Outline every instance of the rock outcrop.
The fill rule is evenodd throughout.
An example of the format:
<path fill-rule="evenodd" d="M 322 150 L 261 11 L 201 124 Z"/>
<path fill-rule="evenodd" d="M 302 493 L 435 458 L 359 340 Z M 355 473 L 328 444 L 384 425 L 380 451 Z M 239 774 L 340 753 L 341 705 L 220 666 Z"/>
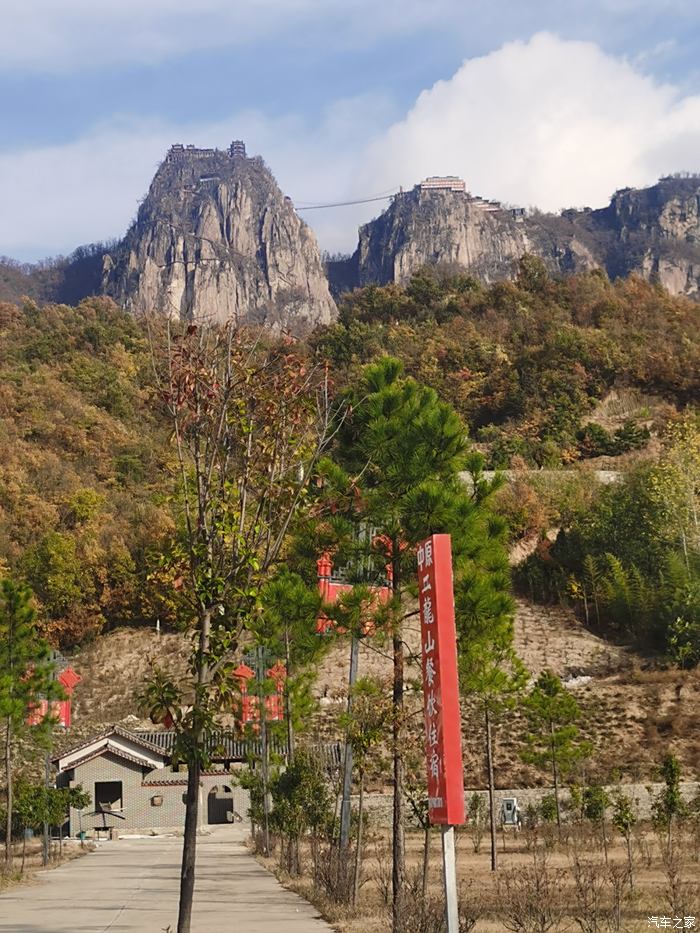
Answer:
<path fill-rule="evenodd" d="M 541 257 L 552 274 L 567 274 L 603 267 L 612 278 L 634 273 L 659 283 L 670 292 L 700 298 L 700 175 L 668 176 L 649 188 L 619 190 L 604 209 L 569 210 L 555 215 L 509 208 L 467 193 L 464 181 L 454 178 L 433 178 L 395 196 L 386 211 L 360 229 L 358 246 L 352 258 L 331 260 L 324 271 L 316 239 L 279 188 L 261 158 L 246 158 L 244 144 L 236 142 L 227 151 L 173 146 L 159 168 L 130 230 L 115 246 L 84 246 L 65 259 L 32 267 L 0 260 L 0 300 L 20 301 L 23 294 L 39 300 L 75 303 L 89 295 L 104 292 L 135 314 L 154 311 L 187 319 L 234 319 L 300 335 L 335 318 L 336 308 L 332 296 L 362 285 L 404 282 L 422 266 L 438 264 L 467 271 L 487 283 L 512 276 L 525 252 Z"/>
<path fill-rule="evenodd" d="M 700 176 L 664 178 L 648 189 L 623 189 L 614 195 L 609 206 L 599 210 L 572 210 L 556 215 L 510 209 L 470 195 L 456 186 L 432 187 L 424 184 L 396 196 L 384 214 L 360 228 L 358 249 L 349 261 L 330 270 L 334 283 L 358 285 L 404 281 L 421 266 L 436 264 L 460 267 L 488 282 L 511 276 L 524 252 L 540 256 L 553 273 L 566 274 L 602 266 L 612 278 L 633 272 L 658 282 L 674 294 L 700 295 Z"/>
<path fill-rule="evenodd" d="M 497 213 L 484 209 L 481 202 L 468 198 L 463 192 L 450 190 L 423 190 L 417 185 L 412 191 L 396 196 L 388 210 L 378 218 L 360 228 L 357 261 L 359 284 L 398 282 L 404 281 L 419 268 L 427 264 L 459 265 L 487 281 L 508 276 L 515 260 L 529 249 L 523 228 L 509 212 L 501 211 Z"/>
<path fill-rule="evenodd" d="M 103 290 L 134 313 L 155 312 L 196 320 L 230 320 L 262 324 L 273 330 L 303 333 L 334 318 L 336 312 L 313 233 L 297 215 L 290 200 L 283 195 L 261 158 L 247 158 L 242 143 L 233 144 L 228 151 L 172 146 L 156 174 L 134 223 L 116 249 L 104 256 Z"/>

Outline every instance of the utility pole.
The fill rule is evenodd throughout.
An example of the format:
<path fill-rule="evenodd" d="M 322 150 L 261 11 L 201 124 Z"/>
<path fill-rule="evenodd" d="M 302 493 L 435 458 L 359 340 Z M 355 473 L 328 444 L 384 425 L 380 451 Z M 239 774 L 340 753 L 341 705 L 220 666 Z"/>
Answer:
<path fill-rule="evenodd" d="M 270 852 L 269 829 L 269 821 L 270 805 L 268 788 L 269 786 L 269 767 L 267 732 L 267 722 L 263 691 L 261 688 L 260 693 L 261 750 L 262 758 L 263 802 L 264 828 L 264 838 L 265 856 L 269 859 Z"/>
<path fill-rule="evenodd" d="M 269 791 L 269 747 L 267 729 L 265 682 L 267 678 L 267 671 L 274 661 L 274 657 L 270 651 L 263 646 L 257 646 L 243 658 L 244 663 L 254 671 L 256 683 L 260 724 L 261 746 L 261 772 L 263 787 L 263 836 L 265 856 L 269 858 L 270 850 L 269 827 L 270 806 Z"/>
<path fill-rule="evenodd" d="M 343 790 L 341 808 L 340 843 L 341 859 L 347 853 L 350 839 L 352 777 L 353 773 L 353 751 L 349 736 L 349 725 L 345 741 L 343 773 Z M 351 647 L 347 712 L 349 720 L 352 713 L 353 703 L 353 693 L 357 678 L 359 654 L 359 639 L 354 632 L 351 639 Z"/>
<path fill-rule="evenodd" d="M 287 740 L 287 752 L 286 759 L 288 767 L 293 761 L 295 752 L 294 739 L 294 729 L 292 719 L 291 703 L 289 681 L 291 665 L 289 630 L 285 625 L 285 653 L 286 675 L 284 689 L 284 712 L 286 720 Z"/>
<path fill-rule="evenodd" d="M 49 825 L 47 819 L 45 818 L 43 822 L 42 857 L 42 863 L 44 867 L 48 866 L 49 860 L 49 846 L 50 842 L 49 835 Z M 48 803 L 48 793 L 50 786 L 50 752 L 47 750 L 45 754 L 44 767 L 44 783 L 46 794 L 46 803 Z M 44 816 L 46 817 L 46 805 L 44 808 Z"/>

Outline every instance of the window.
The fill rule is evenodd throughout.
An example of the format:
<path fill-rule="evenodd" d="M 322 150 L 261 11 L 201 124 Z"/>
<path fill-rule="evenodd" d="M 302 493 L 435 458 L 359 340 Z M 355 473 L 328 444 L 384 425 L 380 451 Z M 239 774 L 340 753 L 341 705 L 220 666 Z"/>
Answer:
<path fill-rule="evenodd" d="M 122 809 L 122 781 L 109 781 L 107 782 L 95 782 L 95 789 L 94 793 L 95 809 L 98 813 L 103 812 L 118 811 Z"/>

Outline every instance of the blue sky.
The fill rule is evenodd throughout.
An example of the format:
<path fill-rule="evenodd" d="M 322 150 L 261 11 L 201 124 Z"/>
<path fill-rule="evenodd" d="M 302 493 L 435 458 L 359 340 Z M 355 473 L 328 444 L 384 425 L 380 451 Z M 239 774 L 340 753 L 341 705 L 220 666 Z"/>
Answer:
<path fill-rule="evenodd" d="M 475 193 L 548 209 L 604 203 L 617 186 L 648 184 L 664 172 L 700 168 L 700 4 L 695 0 L 493 0 L 489 4 L 467 0 L 374 0 L 192 0 L 187 6 L 172 0 L 3 0 L 0 39 L 0 253 L 28 260 L 69 251 L 81 243 L 122 235 L 168 144 L 175 141 L 224 146 L 233 137 L 245 137 L 250 151 L 262 153 L 285 191 L 299 204 L 367 197 L 414 183 L 427 173 L 461 174 Z M 358 225 L 378 212 L 381 203 L 307 214 L 324 249 L 352 250 Z"/>

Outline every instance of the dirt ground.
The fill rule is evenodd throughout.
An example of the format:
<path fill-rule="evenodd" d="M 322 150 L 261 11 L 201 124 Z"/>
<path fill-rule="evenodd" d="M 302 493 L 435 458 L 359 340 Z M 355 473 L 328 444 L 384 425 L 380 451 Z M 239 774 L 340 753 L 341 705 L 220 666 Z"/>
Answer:
<path fill-rule="evenodd" d="M 0 871 L 0 892 L 15 884 L 32 883 L 36 871 L 45 870 L 42 861 L 42 843 L 40 839 L 34 838 L 26 842 L 24 849 L 24 871 L 22 871 L 23 853 L 23 842 L 16 842 L 13 846 L 13 871 L 9 875 Z M 51 843 L 51 856 L 49 864 L 49 870 L 81 856 L 95 848 L 91 842 L 85 842 L 82 846 L 74 840 L 65 840 L 61 851 L 58 841 L 54 840 Z"/>
<path fill-rule="evenodd" d="M 596 774 L 590 776 L 605 781 L 617 770 L 633 781 L 656 780 L 656 770 L 664 754 L 670 750 L 680 758 L 685 780 L 697 780 L 700 775 L 700 671 L 682 671 L 657 665 L 629 649 L 600 638 L 582 625 L 573 612 L 561 607 L 535 605 L 523 599 L 516 600 L 515 649 L 534 678 L 546 667 L 558 674 L 576 698 L 583 712 L 582 733 L 594 743 Z M 315 688 L 321 708 L 314 724 L 320 736 L 340 737 L 334 722 L 346 696 L 350 649 L 344 644 L 337 644 L 325 658 L 319 670 Z M 517 711 L 505 718 L 496 731 L 496 766 L 498 787 L 524 787 L 541 785 L 544 776 L 521 762 L 519 752 L 527 725 Z M 465 698 L 463 702 L 463 723 L 465 778 L 468 787 L 485 787 L 481 720 L 477 709 Z M 406 703 L 415 715 L 408 719 L 410 729 L 422 730 L 418 625 L 407 623 L 404 633 L 408 654 Z M 392 666 L 390 649 L 379 636 L 360 645 L 359 676 L 371 675 L 389 682 Z"/>
<path fill-rule="evenodd" d="M 515 623 L 516 650 L 534 677 L 546 666 L 561 676 L 585 712 L 581 729 L 596 747 L 596 777 L 606 781 L 613 770 L 620 770 L 632 781 L 654 781 L 656 767 L 669 749 L 680 758 L 685 780 L 700 778 L 700 671 L 667 670 L 625 648 L 606 641 L 585 628 L 572 612 L 560 607 L 542 606 L 518 599 Z M 128 728 L 150 728 L 137 699 L 149 675 L 149 658 L 177 673 L 186 669 L 186 646 L 182 636 L 143 629 L 122 629 L 102 636 L 75 656 L 73 664 L 83 678 L 75 691 L 73 725 L 69 734 L 56 739 L 56 753 L 118 721 Z M 344 640 L 333 645 L 319 667 L 314 688 L 320 708 L 306 730 L 314 740 L 342 738 L 337 719 L 346 695 L 350 648 Z M 496 732 L 496 766 L 498 787 L 524 787 L 540 785 L 546 777 L 521 762 L 519 752 L 526 725 L 516 713 L 503 720 Z M 484 787 L 481 720 L 466 698 L 463 727 L 466 784 L 470 787 Z M 408 653 L 406 702 L 415 715 L 408 720 L 418 742 L 422 726 L 421 699 L 417 687 L 420 678 L 418 625 L 409 621 L 404 628 Z M 361 645 L 359 673 L 389 680 L 392 666 L 390 648 L 378 635 Z"/>
<path fill-rule="evenodd" d="M 650 929 L 649 917 L 694 918 L 696 928 L 700 926 L 700 839 L 697 826 L 676 838 L 673 860 L 663 858 L 659 841 L 649 826 L 636 830 L 632 841 L 633 887 L 628 884 L 626 843 L 619 835 L 609 840 L 607 868 L 601 837 L 589 827 L 566 829 L 563 843 L 557 841 L 556 827 L 547 827 L 545 831 L 498 835 L 498 872 L 490 871 L 490 842 L 485 834 L 479 853 L 475 853 L 472 833 L 466 830 L 458 835 L 457 854 L 461 907 L 475 919 L 475 933 L 491 933 L 516 928 L 509 923 L 509 913 L 525 915 L 528 904 L 522 888 L 529 889 L 530 909 L 550 914 L 552 931 L 579 930 L 619 930 L 631 933 Z M 281 872 L 274 858 L 267 860 L 268 867 L 275 871 L 284 883 L 311 900 L 340 933 L 388 933 L 390 926 L 391 861 L 388 834 L 375 833 L 367 845 L 357 908 L 340 907 L 314 885 L 309 875 L 293 879 Z M 409 912 L 419 912 L 421 903 L 420 882 L 423 848 L 423 833 L 407 833 L 408 886 L 417 893 L 409 898 Z M 438 901 L 441 895 L 441 858 L 439 830 L 432 831 L 429 898 Z M 433 933 L 434 927 L 416 922 L 410 933 Z M 598 926 L 581 927 L 576 918 L 592 924 L 598 910 Z M 573 867 L 576 858 L 582 867 L 577 884 Z M 620 925 L 615 925 L 616 904 L 620 909 Z M 541 859 L 544 852 L 544 869 L 534 868 Z M 523 931 L 541 929 L 535 926 L 522 926 Z M 304 864 L 311 871 L 309 857 Z"/>

